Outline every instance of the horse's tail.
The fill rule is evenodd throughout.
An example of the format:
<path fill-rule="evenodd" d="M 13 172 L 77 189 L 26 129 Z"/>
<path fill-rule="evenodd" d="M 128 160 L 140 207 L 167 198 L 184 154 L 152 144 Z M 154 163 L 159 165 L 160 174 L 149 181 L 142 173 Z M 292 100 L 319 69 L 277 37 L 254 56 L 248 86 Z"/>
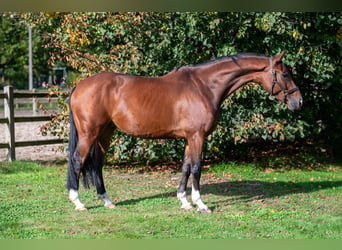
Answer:
<path fill-rule="evenodd" d="M 78 134 L 77 130 L 75 126 L 73 115 L 71 108 L 70 101 L 71 103 L 71 97 L 75 89 L 76 88 L 73 88 L 70 93 L 68 100 L 69 110 L 69 119 L 70 127 L 69 140 L 68 147 L 69 153 L 68 166 L 67 183 L 67 187 L 70 191 L 70 189 L 78 190 L 79 183 L 77 179 L 75 168 L 75 167 L 76 153 L 78 142 Z"/>
<path fill-rule="evenodd" d="M 67 186 L 68 190 L 73 189 L 78 191 L 79 183 L 79 174 L 82 173 L 84 187 L 89 188 L 91 182 L 94 186 L 96 178 L 94 178 L 96 173 L 93 162 L 92 157 L 93 159 L 93 151 L 92 149 L 84 164 L 81 166 L 81 157 L 77 149 L 79 139 L 77 130 L 74 121 L 73 113 L 70 105 L 71 101 L 71 97 L 75 89 L 74 87 L 70 93 L 68 100 L 69 108 L 69 119 L 70 127 L 69 142 L 68 146 L 69 150 L 68 171 L 67 178 Z M 81 168 L 81 170 L 75 168 Z"/>

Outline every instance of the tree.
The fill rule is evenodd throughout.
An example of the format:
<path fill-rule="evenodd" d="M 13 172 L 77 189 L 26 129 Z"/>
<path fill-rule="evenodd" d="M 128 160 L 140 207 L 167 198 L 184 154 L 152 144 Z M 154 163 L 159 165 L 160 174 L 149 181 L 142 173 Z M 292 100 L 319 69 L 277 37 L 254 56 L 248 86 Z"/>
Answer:
<path fill-rule="evenodd" d="M 1 46 L 0 49 L 0 84 L 5 85 L 10 84 L 20 89 L 28 89 L 28 25 L 22 15 L 18 13 L 2 13 L 0 16 L 0 26 L 1 24 L 0 41 Z M 33 30 L 33 51 L 34 77 L 36 81 L 39 81 L 41 74 L 49 75 L 49 68 L 47 62 L 49 54 L 47 50 L 42 47 L 41 40 L 38 33 Z"/>
<path fill-rule="evenodd" d="M 6 15 L 4 14 L 0 16 L 1 29 L 0 36 L 0 44 L 2 45 L 0 48 L 0 58 L 1 78 L 0 82 L 3 84 L 11 82 L 18 87 L 24 86 L 28 81 L 27 68 L 25 72 L 25 67 L 28 62 L 28 50 L 27 39 L 25 42 L 23 39 L 25 32 L 27 38 L 27 29 L 25 29 L 25 26 L 16 15 Z"/>

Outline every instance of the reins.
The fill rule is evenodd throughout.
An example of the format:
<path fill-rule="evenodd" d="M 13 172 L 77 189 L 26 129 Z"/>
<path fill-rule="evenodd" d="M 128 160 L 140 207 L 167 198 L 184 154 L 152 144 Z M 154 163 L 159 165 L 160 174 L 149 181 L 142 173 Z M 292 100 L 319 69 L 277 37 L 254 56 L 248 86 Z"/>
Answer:
<path fill-rule="evenodd" d="M 269 59 L 271 73 L 272 75 L 272 85 L 271 94 L 274 95 L 274 88 L 276 84 L 280 87 L 284 94 L 284 103 L 287 97 L 287 96 L 297 91 L 299 91 L 299 89 L 300 88 L 296 87 L 290 90 L 287 89 L 287 86 L 285 86 L 285 88 L 279 84 L 279 82 L 277 80 L 276 72 L 273 67 L 272 60 L 271 56 Z"/>

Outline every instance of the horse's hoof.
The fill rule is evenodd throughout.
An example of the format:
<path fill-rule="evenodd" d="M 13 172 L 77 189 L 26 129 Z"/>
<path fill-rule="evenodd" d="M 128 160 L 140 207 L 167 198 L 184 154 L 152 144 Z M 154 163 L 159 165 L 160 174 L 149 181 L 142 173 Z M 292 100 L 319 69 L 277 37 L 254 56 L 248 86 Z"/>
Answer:
<path fill-rule="evenodd" d="M 191 211 L 195 208 L 190 204 L 188 205 L 187 205 L 184 207 L 181 208 L 184 209 L 186 211 Z"/>
<path fill-rule="evenodd" d="M 79 207 L 77 208 L 76 206 L 75 210 L 78 211 L 87 211 L 87 208 L 85 207 Z"/>
<path fill-rule="evenodd" d="M 211 214 L 212 212 L 212 210 L 208 208 L 202 208 L 197 210 L 199 211 L 197 212 L 204 214 Z"/>
<path fill-rule="evenodd" d="M 112 209 L 116 207 L 115 204 L 111 203 L 109 204 L 103 205 L 106 207 L 110 209 Z"/>

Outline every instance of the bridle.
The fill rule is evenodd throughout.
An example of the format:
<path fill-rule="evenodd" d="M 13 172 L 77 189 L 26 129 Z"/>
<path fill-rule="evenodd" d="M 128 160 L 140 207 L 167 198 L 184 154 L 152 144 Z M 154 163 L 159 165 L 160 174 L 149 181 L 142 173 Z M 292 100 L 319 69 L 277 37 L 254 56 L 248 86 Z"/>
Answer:
<path fill-rule="evenodd" d="M 271 73 L 272 75 L 272 86 L 271 93 L 274 97 L 274 88 L 276 84 L 280 87 L 281 91 L 283 91 L 284 95 L 283 100 L 285 102 L 288 95 L 300 90 L 298 89 L 300 88 L 296 87 L 292 89 L 288 90 L 287 86 L 283 87 L 277 80 L 276 72 L 273 67 L 272 59 L 270 56 L 269 60 Z"/>

